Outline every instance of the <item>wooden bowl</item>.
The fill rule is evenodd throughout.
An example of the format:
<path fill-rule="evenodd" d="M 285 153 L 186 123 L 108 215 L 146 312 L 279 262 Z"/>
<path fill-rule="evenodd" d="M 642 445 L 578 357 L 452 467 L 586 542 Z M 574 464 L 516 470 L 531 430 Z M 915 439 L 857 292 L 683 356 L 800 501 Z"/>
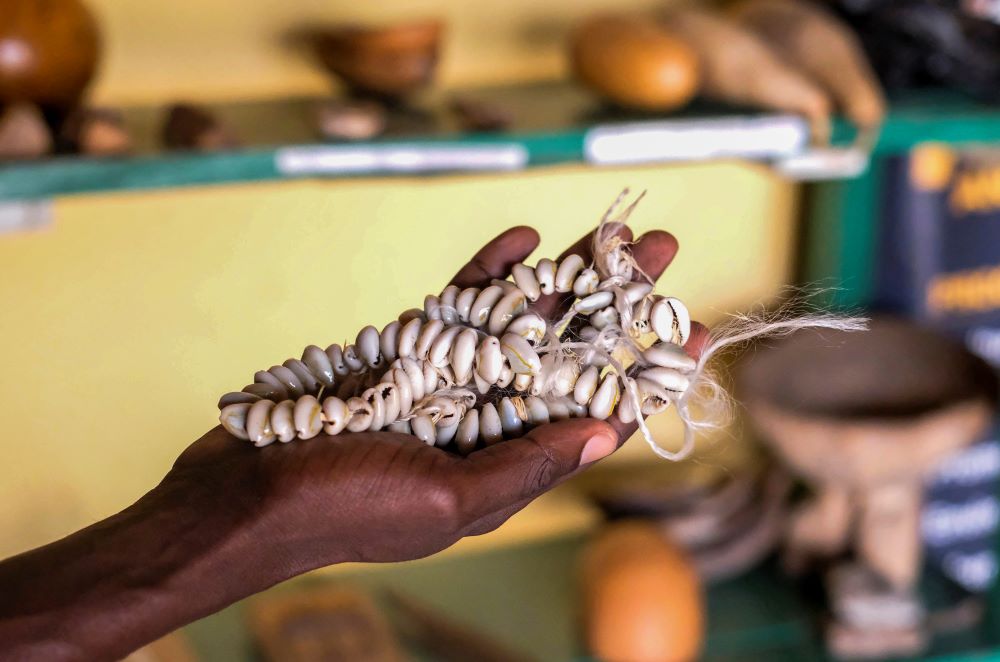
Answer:
<path fill-rule="evenodd" d="M 404 99 L 430 84 L 437 64 L 443 25 L 441 21 L 430 20 L 382 27 L 343 26 L 313 31 L 311 40 L 314 49 L 323 67 L 344 82 L 352 92 L 393 100 Z"/>
<path fill-rule="evenodd" d="M 63 109 L 76 105 L 94 75 L 100 51 L 100 36 L 95 18 L 79 0 L 3 0 L 3 7 L 0 11 L 0 103 L 27 102 Z"/>
<path fill-rule="evenodd" d="M 998 394 L 997 377 L 989 366 L 955 341 L 909 323 L 891 319 L 876 319 L 868 332 L 802 331 L 747 359 L 739 369 L 737 390 L 755 428 L 798 472 L 815 481 L 863 487 L 898 478 L 912 478 L 927 473 L 945 456 L 976 439 L 991 421 Z"/>

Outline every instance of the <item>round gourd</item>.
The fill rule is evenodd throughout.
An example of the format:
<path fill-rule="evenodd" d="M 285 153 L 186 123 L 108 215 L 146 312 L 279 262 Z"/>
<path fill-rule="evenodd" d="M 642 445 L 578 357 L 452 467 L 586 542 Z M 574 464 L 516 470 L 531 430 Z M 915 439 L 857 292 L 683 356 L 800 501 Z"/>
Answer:
<path fill-rule="evenodd" d="M 570 55 L 573 72 L 580 82 L 603 98 L 624 107 L 649 111 L 662 111 L 674 109 L 687 103 L 696 93 L 698 85 L 698 64 L 696 56 L 687 45 L 672 36 L 668 30 L 652 21 L 624 16 L 604 15 L 587 20 L 572 33 Z"/>
<path fill-rule="evenodd" d="M 611 525 L 590 544 L 584 553 L 582 568 L 584 619 L 588 648 L 591 655 L 604 662 L 686 662 L 697 658 L 703 645 L 704 610 L 701 586 L 696 570 L 684 552 L 666 539 L 656 527 L 648 523 L 627 522 Z"/>
<path fill-rule="evenodd" d="M 77 103 L 94 74 L 100 50 L 99 32 L 94 17 L 79 0 L 3 0 L 3 7 L 0 11 L 0 103 L 27 102 L 58 107 L 69 107 Z"/>

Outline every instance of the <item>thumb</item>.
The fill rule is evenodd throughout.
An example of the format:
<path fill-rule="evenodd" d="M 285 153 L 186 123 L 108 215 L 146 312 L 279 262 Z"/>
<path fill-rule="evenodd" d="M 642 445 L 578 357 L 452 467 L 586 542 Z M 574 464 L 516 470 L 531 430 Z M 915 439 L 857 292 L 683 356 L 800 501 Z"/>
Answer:
<path fill-rule="evenodd" d="M 472 493 L 469 499 L 476 514 L 488 514 L 525 499 L 530 500 L 550 489 L 581 466 L 592 463 L 612 453 L 618 447 L 619 435 L 610 425 L 597 419 L 582 418 L 562 421 L 541 426 L 530 431 L 523 437 L 499 443 L 476 452 L 466 458 L 469 470 L 465 475 L 470 480 Z"/>

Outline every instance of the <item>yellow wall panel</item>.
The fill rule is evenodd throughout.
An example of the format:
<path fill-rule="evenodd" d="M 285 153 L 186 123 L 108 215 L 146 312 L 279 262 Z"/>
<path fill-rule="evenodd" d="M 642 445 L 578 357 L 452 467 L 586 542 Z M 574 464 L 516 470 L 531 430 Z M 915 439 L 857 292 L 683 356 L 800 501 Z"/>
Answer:
<path fill-rule="evenodd" d="M 695 315 L 709 319 L 771 295 L 787 280 L 792 247 L 793 189 L 761 168 L 720 164 L 622 169 L 553 168 L 508 175 L 283 183 L 66 198 L 56 201 L 54 226 L 39 232 L 0 236 L 0 362 L 5 372 L 0 384 L 0 458 L 0 555 L 30 547 L 108 514 L 132 501 L 159 480 L 183 447 L 215 423 L 217 396 L 250 382 L 253 372 L 297 355 L 306 344 L 344 341 L 367 323 L 383 324 L 442 285 L 478 246 L 505 227 L 523 223 L 535 225 L 544 237 L 538 256 L 551 256 L 593 226 L 623 186 L 650 191 L 632 218 L 635 229 L 667 228 L 676 234 L 683 248 L 660 288 L 689 302 Z M 625 455 L 653 457 L 641 444 L 632 442 Z"/>

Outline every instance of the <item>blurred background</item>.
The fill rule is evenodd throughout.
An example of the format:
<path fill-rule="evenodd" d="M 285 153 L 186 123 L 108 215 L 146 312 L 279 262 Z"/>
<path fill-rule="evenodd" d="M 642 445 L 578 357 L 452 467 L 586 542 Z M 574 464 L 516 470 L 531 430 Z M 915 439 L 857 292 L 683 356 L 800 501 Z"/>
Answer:
<path fill-rule="evenodd" d="M 1000 455 L 994 419 L 1000 358 L 1000 3 L 995 0 L 736 0 L 729 2 L 564 1 L 491 3 L 179 0 L 162 4 L 112 0 L 3 0 L 0 12 L 0 360 L 7 374 L 0 382 L 0 557 L 44 544 L 122 509 L 156 484 L 182 449 L 217 421 L 217 396 L 238 388 L 249 366 L 278 364 L 306 345 L 349 341 L 365 324 L 383 325 L 439 288 L 480 245 L 508 226 L 530 223 L 542 234 L 536 258 L 554 255 L 592 228 L 623 188 L 648 192 L 630 220 L 635 233 L 663 227 L 677 236 L 682 249 L 657 290 L 686 301 L 694 317 L 714 326 L 733 313 L 777 309 L 795 293 L 806 293 L 804 308 L 872 314 L 871 332 L 799 334 L 725 357 L 722 370 L 743 406 L 732 426 L 701 440 L 694 458 L 675 464 L 658 460 L 638 438 L 593 470 L 534 503 L 500 529 L 422 561 L 377 567 L 339 566 L 293 581 L 190 626 L 134 655 L 135 660 L 635 660 L 1000 659 L 1000 598 L 997 579 Z M 680 442 L 680 428 L 670 412 L 649 421 L 659 438 Z"/>

